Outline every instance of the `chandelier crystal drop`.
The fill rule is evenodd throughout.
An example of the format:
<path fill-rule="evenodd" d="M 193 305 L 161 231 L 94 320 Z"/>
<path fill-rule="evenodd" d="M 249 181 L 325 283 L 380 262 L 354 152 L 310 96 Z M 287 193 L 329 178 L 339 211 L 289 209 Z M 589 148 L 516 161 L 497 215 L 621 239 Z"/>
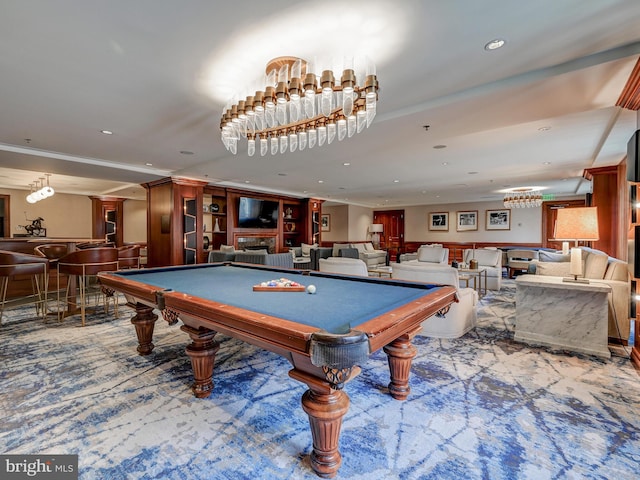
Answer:
<path fill-rule="evenodd" d="M 543 201 L 541 192 L 539 191 L 527 188 L 516 189 L 505 194 L 503 203 L 505 208 L 529 208 L 540 207 Z"/>
<path fill-rule="evenodd" d="M 257 150 L 262 157 L 269 152 L 273 155 L 320 146 L 349 138 L 370 125 L 375 116 L 378 97 L 378 83 L 374 66 L 370 64 L 366 66 L 364 85 L 358 86 L 352 60 L 346 60 L 338 85 L 333 70 L 324 69 L 319 78 L 307 61 L 294 57 L 280 57 L 270 61 L 266 68 L 265 87 L 242 100 L 232 102 L 223 112 L 220 124 L 222 142 L 233 155 L 237 153 L 239 140 L 247 138 L 247 155 L 254 156 Z"/>

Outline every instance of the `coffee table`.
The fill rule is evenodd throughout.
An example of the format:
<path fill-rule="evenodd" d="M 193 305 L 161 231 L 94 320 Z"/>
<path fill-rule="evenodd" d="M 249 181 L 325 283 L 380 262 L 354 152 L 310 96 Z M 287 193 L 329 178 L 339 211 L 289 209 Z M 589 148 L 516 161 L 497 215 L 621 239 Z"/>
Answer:
<path fill-rule="evenodd" d="M 392 267 L 390 266 L 377 266 L 375 267 L 369 268 L 368 271 L 371 274 L 377 274 L 378 277 L 383 277 L 381 276 L 386 275 L 390 278 L 392 275 Z"/>

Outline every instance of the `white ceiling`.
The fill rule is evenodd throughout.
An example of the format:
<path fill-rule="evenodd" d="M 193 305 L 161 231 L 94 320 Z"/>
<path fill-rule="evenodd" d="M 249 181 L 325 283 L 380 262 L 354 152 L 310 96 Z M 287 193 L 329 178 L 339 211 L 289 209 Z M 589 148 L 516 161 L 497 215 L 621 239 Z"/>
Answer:
<path fill-rule="evenodd" d="M 0 10 L 0 188 L 25 189 L 45 173 L 51 173 L 51 185 L 60 192 L 145 198 L 140 183 L 171 175 L 202 179 L 225 185 L 327 199 L 370 207 L 500 200 L 506 187 L 539 186 L 558 196 L 582 194 L 591 187 L 582 177 L 582 169 L 617 164 L 625 157 L 627 141 L 638 127 L 638 114 L 614 106 L 640 54 L 640 2 L 636 0 L 538 0 L 534 2 L 493 0 L 389 0 L 298 2 L 281 0 L 232 2 L 148 0 L 3 0 Z M 242 97 L 252 92 L 240 90 L 263 72 L 267 60 L 281 55 L 336 57 L 346 50 L 369 56 L 376 64 L 380 84 L 378 114 L 370 128 L 347 140 L 311 150 L 265 157 L 228 154 L 220 140 L 219 120 L 233 87 Z M 488 53 L 483 46 L 495 37 L 507 40 L 505 47 Z M 113 130 L 114 136 L 100 134 L 101 129 Z"/>

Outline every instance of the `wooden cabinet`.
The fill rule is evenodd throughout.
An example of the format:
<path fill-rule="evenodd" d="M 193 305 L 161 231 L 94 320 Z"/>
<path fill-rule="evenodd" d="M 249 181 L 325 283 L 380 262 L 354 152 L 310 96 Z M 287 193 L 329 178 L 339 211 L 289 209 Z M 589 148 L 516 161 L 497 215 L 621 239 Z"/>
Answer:
<path fill-rule="evenodd" d="M 227 215 L 227 205 L 226 190 L 217 188 L 204 188 L 202 211 L 203 211 L 203 251 L 202 262 L 205 262 L 210 250 L 218 250 L 221 245 L 228 244 L 227 237 L 228 230 Z"/>

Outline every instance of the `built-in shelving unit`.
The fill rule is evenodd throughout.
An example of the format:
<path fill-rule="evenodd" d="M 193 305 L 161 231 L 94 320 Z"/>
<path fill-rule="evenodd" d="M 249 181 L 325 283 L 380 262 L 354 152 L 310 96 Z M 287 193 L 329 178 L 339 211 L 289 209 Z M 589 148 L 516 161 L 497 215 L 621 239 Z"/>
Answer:
<path fill-rule="evenodd" d="M 197 199 L 184 199 L 183 230 L 184 251 L 183 249 L 184 258 L 183 263 L 186 264 L 194 264 L 198 262 L 197 247 L 197 224 Z"/>

